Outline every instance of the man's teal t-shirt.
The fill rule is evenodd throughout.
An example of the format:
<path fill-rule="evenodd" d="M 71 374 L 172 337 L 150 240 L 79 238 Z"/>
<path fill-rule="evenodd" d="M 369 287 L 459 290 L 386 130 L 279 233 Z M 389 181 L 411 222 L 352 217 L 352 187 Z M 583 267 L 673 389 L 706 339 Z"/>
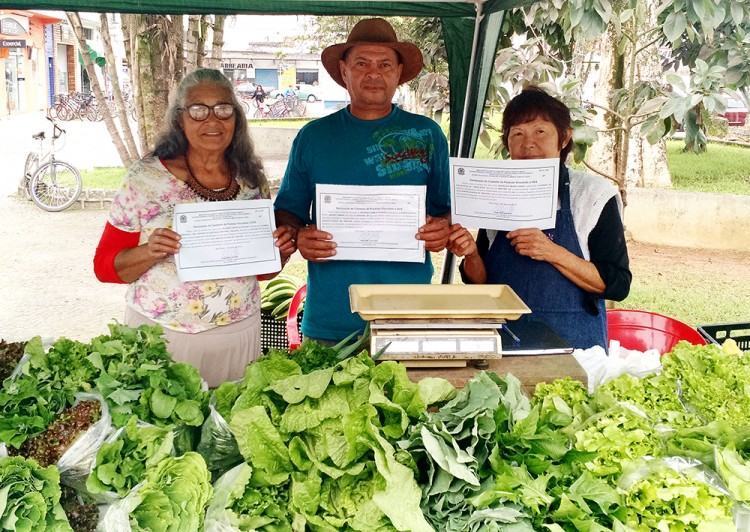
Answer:
<path fill-rule="evenodd" d="M 309 123 L 301 129 L 293 144 L 286 172 L 274 205 L 277 210 L 288 211 L 307 223 L 315 223 L 315 184 L 362 185 L 426 185 L 427 214 L 433 216 L 445 215 L 450 212 L 449 157 L 446 139 L 438 125 L 427 117 L 406 112 L 394 106 L 390 114 L 378 120 L 364 120 L 354 117 L 347 108 Z M 430 256 L 427 252 L 425 263 L 412 263 L 361 261 L 330 261 L 308 264 L 307 295 L 302 326 L 303 335 L 319 339 L 339 340 L 364 327 L 364 323 L 350 308 L 348 289 L 351 284 L 430 284 L 433 270 Z"/>

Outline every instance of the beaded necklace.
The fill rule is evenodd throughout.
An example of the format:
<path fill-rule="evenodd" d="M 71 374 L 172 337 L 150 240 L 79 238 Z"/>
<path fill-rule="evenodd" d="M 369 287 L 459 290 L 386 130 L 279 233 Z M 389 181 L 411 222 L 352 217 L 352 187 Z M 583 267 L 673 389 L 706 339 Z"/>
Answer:
<path fill-rule="evenodd" d="M 186 167 L 188 171 L 185 183 L 195 194 L 207 201 L 225 201 L 237 199 L 236 198 L 240 190 L 239 182 L 234 178 L 230 178 L 230 184 L 226 187 L 216 190 L 204 186 L 197 180 L 190 166 L 187 155 L 186 154 L 185 159 Z"/>

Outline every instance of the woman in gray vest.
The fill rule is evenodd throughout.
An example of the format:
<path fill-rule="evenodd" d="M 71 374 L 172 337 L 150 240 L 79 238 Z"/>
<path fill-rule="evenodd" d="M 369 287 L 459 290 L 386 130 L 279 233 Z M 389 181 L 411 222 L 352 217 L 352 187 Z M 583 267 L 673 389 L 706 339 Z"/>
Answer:
<path fill-rule="evenodd" d="M 532 310 L 532 317 L 543 321 L 576 348 L 587 348 L 597 345 L 607 348 L 605 299 L 621 300 L 627 297 L 632 279 L 621 217 L 622 203 L 616 188 L 605 179 L 566 167 L 565 161 L 572 148 L 572 133 L 570 111 L 563 103 L 535 87 L 525 90 L 509 102 L 503 114 L 503 141 L 512 159 L 560 158 L 559 202 L 554 229 L 545 231 L 531 227 L 508 232 L 480 229 L 475 242 L 470 232 L 458 224 L 453 224 L 448 247 L 455 255 L 464 257 L 460 270 L 465 283 L 509 284 Z"/>

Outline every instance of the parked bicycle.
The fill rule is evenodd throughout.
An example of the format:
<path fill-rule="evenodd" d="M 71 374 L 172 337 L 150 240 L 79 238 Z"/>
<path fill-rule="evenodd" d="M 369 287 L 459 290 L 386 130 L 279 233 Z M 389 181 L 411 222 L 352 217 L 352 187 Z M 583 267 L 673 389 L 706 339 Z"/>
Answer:
<path fill-rule="evenodd" d="M 260 103 L 255 101 L 254 106 L 255 108 L 253 118 L 274 118 L 301 117 L 305 116 L 306 110 L 306 104 L 295 96 L 286 96 L 271 101 L 270 104 L 266 102 Z"/>
<path fill-rule="evenodd" d="M 92 93 L 72 92 L 68 94 L 60 94 L 56 95 L 54 105 L 48 109 L 47 114 L 49 118 L 67 121 L 78 119 L 86 119 L 90 121 L 101 121 L 104 117 L 104 111 Z"/>
<path fill-rule="evenodd" d="M 80 196 L 82 188 L 82 179 L 78 170 L 69 163 L 56 159 L 56 141 L 64 135 L 65 131 L 51 118 L 47 117 L 53 126 L 49 150 L 45 151 L 44 147 L 46 136 L 44 131 L 35 134 L 31 137 L 38 142 L 38 150 L 27 154 L 24 169 L 24 174 L 19 187 L 21 193 L 32 200 L 41 209 L 52 212 L 59 212 L 71 206 Z"/>

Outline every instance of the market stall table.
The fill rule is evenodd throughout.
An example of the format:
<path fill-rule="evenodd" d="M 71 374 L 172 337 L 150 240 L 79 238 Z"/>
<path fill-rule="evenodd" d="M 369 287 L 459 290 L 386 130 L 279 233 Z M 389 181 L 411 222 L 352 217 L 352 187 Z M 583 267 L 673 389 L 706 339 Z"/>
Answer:
<path fill-rule="evenodd" d="M 500 375 L 511 373 L 519 379 L 527 393 L 532 394 L 537 383 L 542 382 L 551 382 L 556 379 L 566 377 L 580 381 L 587 387 L 587 374 L 571 354 L 557 354 L 555 355 L 527 355 L 505 356 L 500 359 L 489 360 L 489 367 L 484 370 L 494 372 Z M 414 382 L 427 377 L 439 377 L 444 378 L 460 389 L 477 373 L 483 370 L 470 366 L 460 368 L 408 368 L 407 373 Z"/>

